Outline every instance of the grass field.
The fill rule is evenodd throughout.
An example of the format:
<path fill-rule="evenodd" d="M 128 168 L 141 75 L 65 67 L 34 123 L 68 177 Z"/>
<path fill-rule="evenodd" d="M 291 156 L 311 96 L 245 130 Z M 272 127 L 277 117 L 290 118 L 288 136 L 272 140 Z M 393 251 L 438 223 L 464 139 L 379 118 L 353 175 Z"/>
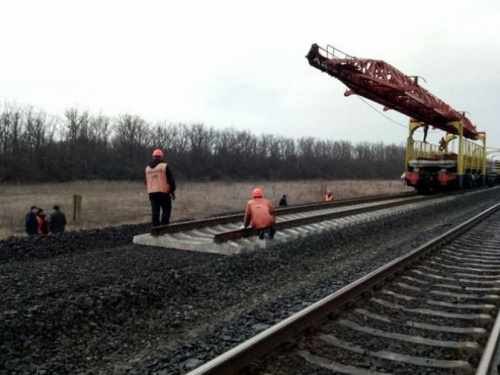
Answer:
<path fill-rule="evenodd" d="M 113 225 L 150 222 L 150 206 L 143 182 L 121 182 L 94 181 L 88 182 L 49 183 L 26 185 L 0 185 L 0 205 L 2 212 L 0 219 L 0 238 L 24 234 L 24 217 L 30 206 L 35 205 L 43 208 L 47 214 L 51 213 L 53 204 L 59 204 L 62 211 L 66 213 L 69 223 L 68 230 L 98 228 Z M 172 221 L 203 218 L 221 213 L 243 211 L 253 189 L 258 186 L 262 187 L 266 198 L 276 205 L 282 195 L 287 193 L 288 205 L 321 202 L 327 187 L 333 189 L 335 198 L 342 198 L 410 191 L 401 181 L 315 181 L 240 182 L 214 182 L 200 183 L 179 181 L 176 193 L 177 199 L 173 202 Z M 72 220 L 74 194 L 82 195 L 82 207 L 81 220 L 77 223 Z"/>

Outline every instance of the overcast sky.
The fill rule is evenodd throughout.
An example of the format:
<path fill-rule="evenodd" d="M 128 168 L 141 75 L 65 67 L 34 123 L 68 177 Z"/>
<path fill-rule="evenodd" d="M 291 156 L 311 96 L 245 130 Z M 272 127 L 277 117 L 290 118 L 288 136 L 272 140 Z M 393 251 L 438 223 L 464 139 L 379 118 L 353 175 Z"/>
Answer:
<path fill-rule="evenodd" d="M 137 114 L 152 122 L 159 120 L 190 123 L 197 122 L 220 129 L 229 127 L 296 138 L 307 136 L 336 140 L 375 141 L 403 144 L 407 135 L 408 118 L 393 111 L 386 112 L 387 119 L 355 96 L 344 97 L 345 86 L 339 81 L 309 66 L 305 56 L 313 42 L 323 46 L 330 44 L 354 56 L 384 60 L 406 74 L 423 76 L 427 82 L 423 86 L 456 109 L 469 111 L 472 122 L 487 132 L 489 145 L 500 147 L 500 122 L 498 118 L 500 102 L 500 0 L 345 1 L 239 0 L 176 1 L 164 0 L 0 0 L 0 100 L 31 105 L 61 116 L 65 109 L 72 106 L 113 116 L 125 113 Z M 382 106 L 369 102 L 381 113 Z"/>

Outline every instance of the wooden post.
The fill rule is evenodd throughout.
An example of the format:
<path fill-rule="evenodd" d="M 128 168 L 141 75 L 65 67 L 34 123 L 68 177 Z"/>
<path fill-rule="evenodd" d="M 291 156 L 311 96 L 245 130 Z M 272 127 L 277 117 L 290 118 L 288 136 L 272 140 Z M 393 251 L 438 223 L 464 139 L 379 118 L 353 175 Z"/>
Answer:
<path fill-rule="evenodd" d="M 73 221 L 76 222 L 80 222 L 81 216 L 82 195 L 73 195 Z"/>

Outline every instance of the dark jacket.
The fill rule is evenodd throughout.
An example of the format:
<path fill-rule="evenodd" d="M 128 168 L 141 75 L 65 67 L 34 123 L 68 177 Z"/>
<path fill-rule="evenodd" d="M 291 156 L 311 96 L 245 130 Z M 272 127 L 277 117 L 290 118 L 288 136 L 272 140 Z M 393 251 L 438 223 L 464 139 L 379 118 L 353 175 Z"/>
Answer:
<path fill-rule="evenodd" d="M 66 218 L 64 213 L 58 210 L 55 210 L 50 216 L 49 222 L 50 226 L 50 231 L 53 233 L 59 233 L 64 232 L 66 224 L 67 224 Z"/>
<path fill-rule="evenodd" d="M 31 236 L 33 235 L 37 235 L 38 233 L 38 224 L 37 215 L 32 212 L 30 212 L 26 215 L 25 220 L 25 229 L 27 234 Z"/>
<path fill-rule="evenodd" d="M 174 193 L 176 189 L 176 186 L 174 177 L 167 162 L 166 175 L 167 181 L 170 187 L 170 194 Z M 157 158 L 155 158 L 147 165 L 151 168 L 155 168 L 158 164 L 166 162 L 161 159 Z"/>
<path fill-rule="evenodd" d="M 287 206 L 287 199 L 284 195 L 280 200 L 279 202 L 279 206 L 281 207 L 283 206 Z"/>

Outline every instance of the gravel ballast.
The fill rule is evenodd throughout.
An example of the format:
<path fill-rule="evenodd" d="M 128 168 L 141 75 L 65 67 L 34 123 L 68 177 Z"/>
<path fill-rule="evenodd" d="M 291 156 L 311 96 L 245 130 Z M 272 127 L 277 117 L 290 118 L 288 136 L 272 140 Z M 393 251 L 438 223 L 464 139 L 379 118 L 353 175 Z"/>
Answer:
<path fill-rule="evenodd" d="M 462 194 L 449 201 L 392 218 L 353 226 L 338 232 L 330 232 L 269 249 L 230 257 L 175 250 L 131 245 L 133 235 L 147 231 L 147 225 L 114 227 L 97 230 L 65 233 L 59 236 L 30 239 L 13 239 L 0 242 L 0 374 L 126 374 L 180 374 L 201 364 L 288 316 L 456 225 L 500 200 L 499 189 L 486 189 L 479 192 Z"/>

